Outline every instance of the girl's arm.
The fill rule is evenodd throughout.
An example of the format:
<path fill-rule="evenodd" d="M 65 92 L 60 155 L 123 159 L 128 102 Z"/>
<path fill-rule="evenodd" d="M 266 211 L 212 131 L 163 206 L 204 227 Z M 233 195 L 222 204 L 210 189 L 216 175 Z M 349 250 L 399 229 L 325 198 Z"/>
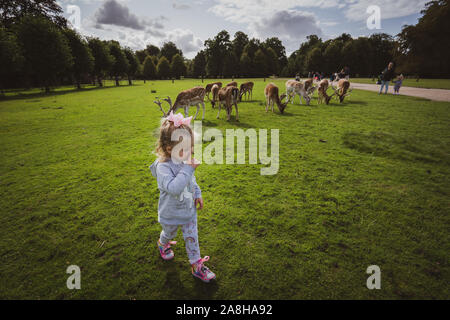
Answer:
<path fill-rule="evenodd" d="M 193 173 L 195 170 L 192 166 L 188 165 L 184 165 L 176 176 L 175 176 L 170 168 L 162 163 L 160 163 L 157 168 L 157 176 L 158 186 L 161 190 L 165 191 L 174 196 L 179 196 L 183 192 L 184 188 L 188 185 L 192 178 Z"/>
<path fill-rule="evenodd" d="M 201 192 L 201 190 L 196 181 L 195 175 L 193 175 L 194 191 L 194 199 L 198 199 L 202 197 Z"/>

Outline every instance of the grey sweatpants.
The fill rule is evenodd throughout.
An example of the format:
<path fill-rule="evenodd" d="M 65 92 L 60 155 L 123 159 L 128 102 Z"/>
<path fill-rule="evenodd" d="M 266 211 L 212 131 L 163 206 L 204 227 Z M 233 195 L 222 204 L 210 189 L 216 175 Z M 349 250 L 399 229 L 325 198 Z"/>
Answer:
<path fill-rule="evenodd" d="M 161 223 L 162 229 L 160 236 L 160 242 L 163 244 L 167 244 L 171 240 L 176 237 L 177 233 L 179 227 L 181 227 L 190 264 L 194 264 L 196 262 L 200 259 L 200 252 L 198 240 L 197 217 L 196 214 L 193 219 L 189 223 L 182 225 L 169 225 Z"/>

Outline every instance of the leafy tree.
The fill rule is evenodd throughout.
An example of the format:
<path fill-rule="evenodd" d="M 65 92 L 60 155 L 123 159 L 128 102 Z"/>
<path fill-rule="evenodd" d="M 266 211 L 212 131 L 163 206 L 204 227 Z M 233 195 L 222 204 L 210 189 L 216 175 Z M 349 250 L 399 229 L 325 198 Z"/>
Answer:
<path fill-rule="evenodd" d="M 129 85 L 132 85 L 132 79 L 135 78 L 139 70 L 140 64 L 139 60 L 137 57 L 130 48 L 126 48 L 124 51 L 126 57 L 129 65 L 129 67 L 127 71 L 128 81 L 129 79 Z"/>
<path fill-rule="evenodd" d="M 248 77 L 253 76 L 252 72 L 254 68 L 253 67 L 253 62 L 250 58 L 247 53 L 244 52 L 241 56 L 240 61 L 240 66 L 241 74 L 242 76 L 246 76 Z"/>
<path fill-rule="evenodd" d="M 57 2 L 56 0 L 4 0 L 0 2 L 0 24 L 8 28 L 15 23 L 19 22 L 23 17 L 30 16 L 40 16 L 54 23 L 60 27 L 67 27 L 67 21 L 63 16 L 63 10 Z"/>
<path fill-rule="evenodd" d="M 195 57 L 193 63 L 193 68 L 192 73 L 193 77 L 198 77 L 203 76 L 205 75 L 206 65 L 206 59 L 204 51 L 202 50 L 203 51 L 199 51 Z"/>
<path fill-rule="evenodd" d="M 0 89 L 3 94 L 3 90 L 11 79 L 15 77 L 19 73 L 23 66 L 24 60 L 20 47 L 14 34 L 9 32 L 5 28 L 0 28 L 0 65 L 2 66 L 0 69 Z"/>
<path fill-rule="evenodd" d="M 175 54 L 177 55 L 173 56 L 170 70 L 171 70 L 171 75 L 177 78 L 178 80 L 181 76 L 185 76 L 186 74 L 186 66 L 185 66 L 183 58 L 179 54 Z"/>
<path fill-rule="evenodd" d="M 327 74 L 338 72 L 340 70 L 338 70 L 341 58 L 341 52 L 342 42 L 339 40 L 333 40 L 328 43 L 328 44 L 325 49 L 323 55 L 323 59 L 325 70 L 323 71 Z"/>
<path fill-rule="evenodd" d="M 164 43 L 160 51 L 160 56 L 162 57 L 166 57 L 169 62 L 170 63 L 175 55 L 178 54 L 181 56 L 183 56 L 183 54 L 181 50 L 177 48 L 177 47 L 174 43 L 169 41 L 169 42 Z"/>
<path fill-rule="evenodd" d="M 283 46 L 282 42 L 279 38 L 275 37 L 274 37 L 266 39 L 266 40 L 263 44 L 267 51 L 268 47 L 269 48 L 273 49 L 276 55 L 278 61 L 277 64 L 277 71 L 273 73 L 279 73 L 287 64 L 287 60 L 285 47 Z"/>
<path fill-rule="evenodd" d="M 279 61 L 277 55 L 274 50 L 270 47 L 266 49 L 266 61 L 267 71 L 269 75 L 279 74 Z"/>
<path fill-rule="evenodd" d="M 29 16 L 22 19 L 17 27 L 17 36 L 23 48 L 24 56 L 26 60 L 26 70 L 37 82 L 45 88 L 46 92 L 50 92 L 50 85 L 53 83 L 57 76 L 69 70 L 73 64 L 73 59 L 70 48 L 66 39 L 58 28 L 50 21 L 42 17 L 33 17 Z"/>
<path fill-rule="evenodd" d="M 427 76 L 448 77 L 450 73 L 450 63 L 449 59 L 450 49 L 450 44 L 448 40 L 450 37 L 450 0 L 435 0 L 427 3 L 424 10 L 421 13 L 423 14 L 416 26 L 405 26 L 398 36 L 399 43 L 396 55 L 401 71 Z"/>
<path fill-rule="evenodd" d="M 151 56 L 157 56 L 159 55 L 161 51 L 157 46 L 153 45 L 151 45 L 151 44 L 147 46 L 146 49 L 147 54 Z M 167 50 L 167 49 L 168 48 L 164 49 Z"/>
<path fill-rule="evenodd" d="M 388 63 L 393 60 L 393 55 L 395 46 L 394 40 L 390 35 L 381 33 L 382 34 L 374 34 L 369 37 L 369 41 L 374 53 L 373 58 L 371 63 L 372 69 L 375 75 L 379 74 L 386 68 Z"/>
<path fill-rule="evenodd" d="M 316 47 L 311 50 L 310 50 L 306 56 L 305 65 L 306 63 L 306 70 L 312 71 L 316 71 L 320 72 L 321 71 L 322 63 L 322 55 L 320 47 Z"/>
<path fill-rule="evenodd" d="M 267 76 L 267 68 L 266 63 L 267 59 L 265 54 L 264 53 L 261 49 L 258 49 L 255 54 L 254 59 L 254 69 L 253 74 L 258 77 L 263 77 Z"/>
<path fill-rule="evenodd" d="M 255 53 L 261 48 L 261 44 L 259 40 L 254 38 L 252 38 L 244 48 L 244 53 L 246 53 L 252 60 L 255 56 Z"/>
<path fill-rule="evenodd" d="M 144 79 L 156 79 L 157 77 L 157 72 L 155 64 L 154 65 L 153 59 L 149 56 L 147 56 L 144 61 L 143 69 L 143 73 Z"/>
<path fill-rule="evenodd" d="M 109 47 L 110 49 L 110 54 L 114 57 L 114 61 L 112 65 L 111 72 L 112 74 L 115 78 L 116 86 L 120 86 L 119 77 L 120 77 L 127 73 L 129 67 L 129 63 L 127 58 L 124 52 L 117 41 L 110 41 Z"/>
<path fill-rule="evenodd" d="M 110 54 L 109 49 L 106 44 L 97 38 L 88 38 L 88 44 L 94 57 L 94 73 L 97 78 L 99 86 L 103 86 L 102 79 L 106 73 L 110 71 L 114 62 L 114 57 Z"/>
<path fill-rule="evenodd" d="M 234 52 L 230 50 L 225 57 L 223 64 L 223 69 L 222 74 L 226 77 L 231 77 L 238 76 L 239 70 L 239 61 Z"/>
<path fill-rule="evenodd" d="M 135 53 L 140 63 L 143 64 L 145 59 L 146 58 L 148 54 L 146 50 L 137 50 Z"/>
<path fill-rule="evenodd" d="M 217 76 L 221 76 L 223 72 L 223 62 L 231 47 L 230 35 L 227 31 L 223 30 L 216 35 L 213 39 L 209 39 L 205 41 L 205 52 L 207 60 L 206 70 L 208 75 Z"/>
<path fill-rule="evenodd" d="M 159 60 L 157 67 L 157 73 L 159 78 L 164 79 L 169 78 L 171 75 L 170 64 L 168 59 L 164 56 L 162 56 Z"/>
<path fill-rule="evenodd" d="M 234 38 L 232 42 L 232 50 L 235 56 L 239 59 L 243 53 L 244 47 L 248 44 L 249 40 L 249 39 L 248 35 L 243 32 L 239 31 L 235 33 Z"/>
<path fill-rule="evenodd" d="M 88 45 L 86 41 L 82 37 L 82 36 L 75 31 L 71 29 L 64 29 L 63 32 L 68 42 L 73 58 L 74 63 L 70 70 L 71 74 L 75 80 L 77 88 L 81 90 L 81 83 L 83 76 L 84 76 L 92 72 L 94 67 L 94 58 Z"/>

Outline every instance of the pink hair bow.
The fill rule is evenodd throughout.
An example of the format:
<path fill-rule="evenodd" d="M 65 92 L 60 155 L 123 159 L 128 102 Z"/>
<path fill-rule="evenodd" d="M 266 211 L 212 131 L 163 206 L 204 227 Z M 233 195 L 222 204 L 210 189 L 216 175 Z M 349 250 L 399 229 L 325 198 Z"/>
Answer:
<path fill-rule="evenodd" d="M 177 128 L 181 126 L 182 125 L 186 125 L 190 126 L 190 123 L 192 119 L 192 116 L 187 118 L 184 118 L 182 114 L 179 113 L 175 114 L 174 114 L 172 110 L 167 118 L 169 121 L 173 122 L 175 127 Z"/>

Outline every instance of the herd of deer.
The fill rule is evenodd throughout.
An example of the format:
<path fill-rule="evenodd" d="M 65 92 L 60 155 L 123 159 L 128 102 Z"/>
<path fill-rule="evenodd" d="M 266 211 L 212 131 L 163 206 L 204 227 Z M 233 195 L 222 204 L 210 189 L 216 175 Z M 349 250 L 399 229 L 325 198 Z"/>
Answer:
<path fill-rule="evenodd" d="M 174 104 L 169 96 L 162 100 L 167 102 L 170 107 L 168 112 L 164 111 L 161 100 L 157 97 L 154 103 L 158 105 L 165 118 L 172 110 L 175 114 L 180 108 L 184 110 L 185 116 L 187 116 L 190 107 L 196 106 L 197 110 L 194 119 L 196 119 L 200 110 L 200 106 L 202 106 L 203 112 L 202 120 L 204 120 L 205 114 L 205 105 L 204 100 L 206 96 L 211 103 L 213 109 L 218 104 L 218 110 L 217 119 L 219 119 L 221 107 L 223 106 L 227 113 L 227 121 L 230 121 L 231 113 L 234 104 L 236 112 L 236 121 L 239 121 L 238 108 L 238 102 L 241 102 L 244 96 L 248 99 L 252 98 L 254 83 L 250 82 L 242 83 L 238 90 L 238 83 L 234 81 L 223 87 L 221 82 L 211 83 L 204 88 L 200 86 L 196 87 L 180 92 L 177 97 Z M 288 103 L 293 102 L 297 94 L 300 99 L 300 104 L 302 104 L 302 97 L 309 106 L 313 94 L 317 88 L 318 94 L 318 105 L 324 102 L 328 105 L 334 95 L 342 104 L 345 97 L 351 94 L 350 82 L 345 79 L 338 79 L 336 87 L 326 79 L 314 83 L 313 79 L 308 79 L 303 82 L 289 79 L 286 83 L 286 93 L 280 96 L 278 87 L 274 84 L 270 83 L 265 87 L 266 107 L 266 113 L 270 105 L 273 113 L 275 104 L 278 106 L 280 113 L 283 113 Z M 331 95 L 326 94 L 330 86 L 335 92 Z M 287 101 L 282 101 L 288 97 Z M 212 99 L 209 97 L 212 93 Z"/>

